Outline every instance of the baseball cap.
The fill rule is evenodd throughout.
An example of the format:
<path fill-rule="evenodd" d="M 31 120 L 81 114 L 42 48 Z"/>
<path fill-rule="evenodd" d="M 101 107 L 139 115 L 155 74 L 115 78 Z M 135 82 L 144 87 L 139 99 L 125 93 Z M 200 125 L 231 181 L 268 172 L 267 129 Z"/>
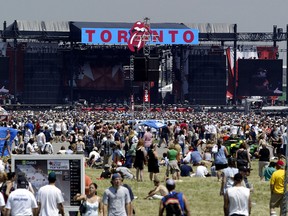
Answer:
<path fill-rule="evenodd" d="M 284 167 L 285 164 L 284 163 L 282 160 L 278 160 L 277 163 L 278 166 L 280 167 Z"/>
<path fill-rule="evenodd" d="M 26 188 L 28 185 L 28 183 L 25 177 L 23 176 L 19 176 L 17 180 L 17 187 L 20 188 Z"/>
<path fill-rule="evenodd" d="M 53 171 L 49 173 L 48 178 L 49 181 L 55 181 L 56 179 L 56 173 Z"/>
<path fill-rule="evenodd" d="M 175 185 L 175 181 L 173 179 L 169 179 L 167 180 L 166 181 L 166 185 L 172 185 L 170 186 Z"/>
<path fill-rule="evenodd" d="M 112 176 L 112 180 L 115 180 L 117 178 L 122 179 L 120 174 L 118 173 L 114 173 Z"/>

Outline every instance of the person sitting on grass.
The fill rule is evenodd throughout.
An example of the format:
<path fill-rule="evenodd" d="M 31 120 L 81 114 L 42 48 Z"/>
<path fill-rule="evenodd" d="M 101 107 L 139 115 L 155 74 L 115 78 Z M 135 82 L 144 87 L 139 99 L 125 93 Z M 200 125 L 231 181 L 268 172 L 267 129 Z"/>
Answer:
<path fill-rule="evenodd" d="M 109 164 L 105 164 L 104 167 L 104 169 L 101 174 L 100 176 L 101 180 L 102 178 L 106 179 L 110 179 L 111 178 L 110 165 Z"/>
<path fill-rule="evenodd" d="M 168 191 L 166 187 L 164 185 L 160 184 L 160 180 L 156 177 L 155 176 L 153 183 L 154 181 L 154 185 L 155 187 L 150 191 L 149 191 L 148 195 L 144 198 L 146 199 L 161 199 L 165 196 L 168 195 Z M 156 194 L 159 193 L 160 193 L 160 195 Z"/>
<path fill-rule="evenodd" d="M 184 160 L 182 165 L 180 167 L 180 176 L 183 177 L 189 177 L 191 176 L 191 172 L 193 172 L 193 171 L 192 167 L 187 163 L 189 162 Z"/>
<path fill-rule="evenodd" d="M 211 176 L 209 173 L 207 168 L 205 162 L 200 162 L 200 163 L 197 167 L 195 174 L 192 174 L 191 177 L 198 177 L 205 178 Z"/>

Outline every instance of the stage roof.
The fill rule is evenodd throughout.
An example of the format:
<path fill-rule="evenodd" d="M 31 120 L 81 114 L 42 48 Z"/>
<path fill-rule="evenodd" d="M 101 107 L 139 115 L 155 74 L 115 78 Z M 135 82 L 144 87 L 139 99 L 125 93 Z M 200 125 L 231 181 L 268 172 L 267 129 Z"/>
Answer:
<path fill-rule="evenodd" d="M 134 23 L 126 22 L 90 22 L 68 21 L 32 21 L 16 20 L 4 30 L 2 32 L 2 37 L 5 38 L 28 39 L 49 40 L 61 40 L 79 42 L 81 41 L 81 28 L 131 28 Z M 205 23 L 201 24 L 189 23 L 151 23 L 151 28 L 164 29 L 184 29 L 191 28 L 199 30 L 199 33 L 232 33 L 235 24 L 224 24 L 226 23 L 219 24 Z"/>
<path fill-rule="evenodd" d="M 28 39 L 34 38 L 32 39 L 43 39 L 52 40 L 69 38 L 70 34 L 70 31 L 69 22 L 61 21 L 63 22 L 47 21 L 23 21 L 15 20 L 12 24 L 7 27 L 2 33 L 2 36 L 6 38 Z"/>

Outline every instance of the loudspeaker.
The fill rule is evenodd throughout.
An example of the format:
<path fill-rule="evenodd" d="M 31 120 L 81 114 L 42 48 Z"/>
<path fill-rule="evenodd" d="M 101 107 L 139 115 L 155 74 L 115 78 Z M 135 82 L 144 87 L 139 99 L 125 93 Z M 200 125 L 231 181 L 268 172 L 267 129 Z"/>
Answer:
<path fill-rule="evenodd" d="M 6 90 L 9 86 L 8 87 L 9 81 L 9 57 L 0 57 L 0 86 L 1 84 L 0 89 L 3 86 L 5 86 Z"/>
<path fill-rule="evenodd" d="M 189 99 L 190 101 L 196 104 L 203 105 L 222 105 L 226 104 L 226 57 L 223 55 L 203 55 L 205 56 L 197 55 L 189 55 L 189 72 L 188 79 L 189 87 L 188 85 Z"/>
<path fill-rule="evenodd" d="M 159 80 L 159 57 L 157 56 L 135 56 L 134 59 L 134 81 L 140 81 L 144 82 L 149 81 L 155 81 L 155 82 Z"/>
<path fill-rule="evenodd" d="M 148 68 L 147 81 L 153 81 L 157 82 L 159 79 L 159 57 L 157 56 L 148 56 Z"/>
<path fill-rule="evenodd" d="M 147 60 L 145 56 L 135 56 L 134 59 L 134 81 L 138 81 L 143 82 L 147 81 Z"/>

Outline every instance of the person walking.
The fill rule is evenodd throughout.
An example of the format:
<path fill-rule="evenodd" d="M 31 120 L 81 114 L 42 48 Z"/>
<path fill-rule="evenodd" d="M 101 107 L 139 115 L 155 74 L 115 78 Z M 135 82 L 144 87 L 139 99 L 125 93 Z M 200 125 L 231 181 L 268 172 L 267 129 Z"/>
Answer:
<path fill-rule="evenodd" d="M 112 178 L 111 182 L 112 186 L 108 188 L 104 191 L 103 198 L 103 204 L 104 206 L 103 211 L 103 215 L 106 216 L 131 216 L 131 199 L 129 194 L 129 190 L 126 187 L 122 186 L 122 178 L 120 174 L 115 172 L 112 176 Z"/>
<path fill-rule="evenodd" d="M 175 189 L 175 181 L 172 179 L 168 179 L 166 182 L 166 189 L 167 187 L 169 193 L 161 199 L 159 210 L 159 216 L 163 216 L 165 209 L 166 211 L 166 215 L 173 216 L 173 215 L 186 216 L 190 216 L 190 210 L 188 201 L 185 196 L 182 192 L 176 192 Z"/>
<path fill-rule="evenodd" d="M 220 193 L 221 196 L 225 194 L 228 188 L 230 188 L 234 186 L 234 175 L 240 172 L 238 168 L 236 168 L 236 162 L 234 158 L 230 157 L 229 159 L 228 157 L 228 167 L 222 170 L 222 179 Z"/>
<path fill-rule="evenodd" d="M 8 154 L 11 156 L 10 141 L 11 136 L 10 131 L 8 128 L 6 131 L 7 132 L 5 138 L 0 138 L 0 140 L 4 140 L 4 144 L 2 148 L 1 158 L 2 156 L 3 158 L 6 149 L 8 150 Z"/>
<path fill-rule="evenodd" d="M 258 154 L 259 158 L 258 167 L 260 180 L 263 181 L 264 179 L 264 170 L 267 166 L 268 167 L 270 159 L 270 152 L 268 148 L 267 147 L 266 143 L 262 143 L 262 148 L 260 149 Z"/>
<path fill-rule="evenodd" d="M 151 144 L 150 149 L 148 152 L 148 169 L 150 181 L 154 181 L 153 180 L 159 172 L 159 168 L 158 157 L 157 151 L 156 144 Z"/>
<path fill-rule="evenodd" d="M 218 139 L 217 142 L 217 151 L 215 152 L 211 151 L 214 153 L 214 161 L 217 173 L 218 182 L 219 181 L 221 181 L 222 170 L 228 167 L 228 162 L 226 157 L 228 156 L 228 152 L 226 148 L 223 144 L 223 139 Z"/>
<path fill-rule="evenodd" d="M 17 179 L 17 189 L 11 192 L 8 198 L 7 203 L 5 209 L 5 215 L 17 216 L 20 215 L 31 215 L 36 216 L 37 214 L 37 210 L 38 206 L 35 198 L 33 194 L 33 193 L 28 190 L 29 183 L 28 182 L 24 176 L 22 176 Z"/>
<path fill-rule="evenodd" d="M 250 155 L 245 142 L 244 142 L 242 143 L 241 143 L 239 148 L 236 152 L 237 166 L 238 169 L 240 169 L 244 167 L 251 167 Z"/>
<path fill-rule="evenodd" d="M 278 207 L 280 207 L 280 215 L 282 215 L 282 211 L 285 203 L 283 202 L 284 192 L 284 186 L 285 172 L 284 167 L 285 165 L 283 161 L 282 160 L 278 160 L 276 164 L 276 171 L 274 172 L 273 173 L 270 180 L 270 188 L 271 192 L 270 203 L 270 215 L 272 216 L 276 216 L 275 208 Z"/>
<path fill-rule="evenodd" d="M 143 175 L 144 165 L 146 162 L 146 154 L 147 154 L 144 146 L 144 142 L 141 138 L 138 142 L 136 149 L 136 155 L 133 167 L 136 168 L 136 177 L 137 181 L 143 181 Z"/>
<path fill-rule="evenodd" d="M 169 159 L 169 164 L 167 168 L 166 174 L 171 174 L 173 179 L 178 180 L 180 179 L 180 169 L 178 165 L 178 163 L 180 160 L 180 151 L 182 150 L 177 151 L 175 146 L 174 144 L 170 144 L 168 150 L 167 155 L 168 161 Z"/>
<path fill-rule="evenodd" d="M 39 216 L 48 216 L 62 214 L 60 215 L 64 216 L 64 208 L 63 204 L 64 200 L 62 193 L 60 189 L 56 187 L 55 183 L 56 181 L 56 173 L 52 171 L 52 172 L 49 173 L 48 178 L 49 184 L 41 187 L 38 192 L 37 198 L 38 206 L 39 206 L 38 211 Z"/>
<path fill-rule="evenodd" d="M 234 187 L 228 188 L 224 196 L 224 215 L 227 216 L 235 216 L 239 215 L 244 216 L 249 216 L 251 213 L 251 204 L 250 193 L 250 189 L 243 186 L 242 185 L 243 176 L 239 173 L 238 173 L 234 175 Z"/>

